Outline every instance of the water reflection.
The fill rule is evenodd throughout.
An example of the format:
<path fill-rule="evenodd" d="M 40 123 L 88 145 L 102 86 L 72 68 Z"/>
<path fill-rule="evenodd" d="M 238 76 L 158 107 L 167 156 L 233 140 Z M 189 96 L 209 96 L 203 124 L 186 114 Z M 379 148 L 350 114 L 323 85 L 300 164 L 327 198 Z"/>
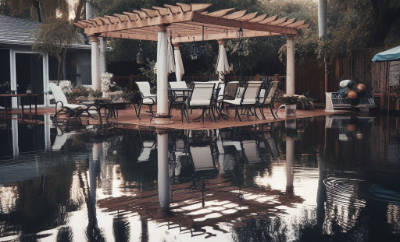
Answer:
<path fill-rule="evenodd" d="M 8 141 L 1 145 L 0 180 L 0 240 L 103 241 L 138 241 L 185 240 L 268 241 L 375 240 L 394 241 L 400 237 L 400 194 L 397 177 L 400 172 L 398 118 L 334 116 L 326 118 L 307 119 L 290 122 L 219 130 L 193 131 L 99 130 L 70 130 L 52 125 L 51 120 L 44 117 L 38 125 L 15 119 L 1 126 L 0 131 Z"/>

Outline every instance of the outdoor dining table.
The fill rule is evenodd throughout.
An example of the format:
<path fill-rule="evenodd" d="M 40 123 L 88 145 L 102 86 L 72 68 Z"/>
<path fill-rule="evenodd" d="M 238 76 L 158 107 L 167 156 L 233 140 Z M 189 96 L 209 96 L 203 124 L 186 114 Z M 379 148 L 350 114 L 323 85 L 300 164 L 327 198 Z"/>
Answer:
<path fill-rule="evenodd" d="M 20 101 L 21 106 L 22 114 L 24 114 L 24 100 L 25 98 L 34 99 L 35 115 L 37 115 L 37 103 L 39 95 L 40 94 L 27 93 L 23 93 L 21 94 L 0 94 L 0 98 L 4 99 L 3 100 L 3 101 L 5 112 L 7 115 L 9 112 L 9 106 L 7 102 L 8 99 L 14 97 L 18 98 Z M 30 102 L 29 105 L 29 111 L 32 112 L 32 102 Z M 17 103 L 17 109 L 18 107 L 18 101 Z"/>

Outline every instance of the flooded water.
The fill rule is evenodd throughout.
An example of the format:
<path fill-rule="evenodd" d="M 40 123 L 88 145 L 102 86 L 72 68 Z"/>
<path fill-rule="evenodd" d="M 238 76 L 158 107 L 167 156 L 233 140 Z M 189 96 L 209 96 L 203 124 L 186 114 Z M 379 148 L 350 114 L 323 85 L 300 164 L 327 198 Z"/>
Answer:
<path fill-rule="evenodd" d="M 54 126 L 49 116 L 44 116 L 37 120 L 0 120 L 0 241 L 209 241 L 400 241 L 400 140 L 399 117 L 332 116 L 239 128 L 203 131 L 186 131 L 104 129 L 98 130 L 94 127 L 67 128 Z"/>

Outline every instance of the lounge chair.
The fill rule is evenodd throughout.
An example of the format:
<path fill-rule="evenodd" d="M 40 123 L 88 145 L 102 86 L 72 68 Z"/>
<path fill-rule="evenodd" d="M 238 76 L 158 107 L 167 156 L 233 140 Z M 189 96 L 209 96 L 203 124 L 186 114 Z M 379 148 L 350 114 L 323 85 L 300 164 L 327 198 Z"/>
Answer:
<path fill-rule="evenodd" d="M 156 145 L 155 141 L 149 140 L 145 140 L 144 142 L 143 140 L 143 144 L 141 152 L 138 158 L 137 159 L 138 162 L 145 162 L 150 161 L 151 150 L 152 151 L 156 149 Z"/>
<path fill-rule="evenodd" d="M 201 119 L 204 124 L 204 117 L 206 110 L 212 111 L 211 110 L 211 105 L 214 89 L 215 84 L 214 83 L 200 82 L 194 82 L 194 87 L 191 95 L 189 100 L 186 104 L 186 110 L 191 109 L 198 108 L 202 109 Z M 187 112 L 187 119 L 189 122 L 188 114 Z"/>
<path fill-rule="evenodd" d="M 273 111 L 273 106 L 277 92 L 278 88 L 279 81 L 272 81 L 269 88 L 262 88 L 260 91 L 259 97 L 256 105 L 259 109 L 263 119 L 265 119 L 264 111 L 264 107 L 269 107 L 270 110 L 272 115 L 273 115 L 274 119 L 277 119 L 277 117 Z M 267 92 L 267 96 L 266 94 Z"/>
<path fill-rule="evenodd" d="M 65 95 L 60 86 L 59 86 L 54 83 L 49 83 L 49 86 L 56 103 L 55 108 L 55 113 L 54 117 L 56 118 L 60 113 L 64 113 L 71 117 L 80 117 L 83 113 L 87 113 L 89 117 L 92 117 L 92 114 L 98 113 L 96 112 L 98 111 L 90 109 L 90 111 L 87 105 L 73 104 L 68 103 L 68 101 Z"/>
<path fill-rule="evenodd" d="M 255 109 L 258 98 L 258 97 L 262 83 L 261 81 L 249 81 L 244 89 L 238 88 L 238 93 L 235 99 L 233 100 L 224 100 L 224 103 L 235 107 L 235 119 L 237 118 L 241 121 L 239 109 L 242 109 L 242 111 L 246 111 L 247 117 L 251 113 L 251 109 L 254 109 L 254 115 L 258 118 L 256 114 L 255 113 Z"/>
<path fill-rule="evenodd" d="M 142 99 L 139 105 L 138 109 L 136 109 L 136 106 L 134 106 L 137 117 L 140 119 L 140 114 L 142 105 L 147 105 L 149 106 L 149 110 L 153 118 L 154 111 L 153 113 L 153 107 L 157 102 L 157 97 L 156 95 L 151 93 L 151 89 L 150 84 L 149 82 L 136 82 L 137 85 Z"/>

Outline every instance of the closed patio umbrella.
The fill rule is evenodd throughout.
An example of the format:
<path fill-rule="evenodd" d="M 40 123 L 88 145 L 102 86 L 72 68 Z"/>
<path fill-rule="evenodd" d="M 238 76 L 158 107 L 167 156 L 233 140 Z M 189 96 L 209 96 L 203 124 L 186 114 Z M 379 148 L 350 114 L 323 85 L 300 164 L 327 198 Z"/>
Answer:
<path fill-rule="evenodd" d="M 218 56 L 217 63 L 216 73 L 219 74 L 219 80 L 222 81 L 224 80 L 224 75 L 230 72 L 231 71 L 230 68 L 228 61 L 226 52 L 223 41 L 219 41 L 219 52 Z"/>
<path fill-rule="evenodd" d="M 174 53 L 171 45 L 169 39 L 168 41 L 168 49 L 167 64 L 168 62 L 167 70 L 168 74 L 171 73 L 175 72 L 175 66 Z M 157 63 L 155 63 L 154 70 L 155 73 L 157 73 Z M 159 46 L 156 47 L 159 48 Z"/>
<path fill-rule="evenodd" d="M 181 55 L 180 48 L 179 50 L 179 45 L 175 45 L 174 48 L 175 66 L 176 81 L 182 81 L 182 78 L 184 74 L 184 68 Z"/>

